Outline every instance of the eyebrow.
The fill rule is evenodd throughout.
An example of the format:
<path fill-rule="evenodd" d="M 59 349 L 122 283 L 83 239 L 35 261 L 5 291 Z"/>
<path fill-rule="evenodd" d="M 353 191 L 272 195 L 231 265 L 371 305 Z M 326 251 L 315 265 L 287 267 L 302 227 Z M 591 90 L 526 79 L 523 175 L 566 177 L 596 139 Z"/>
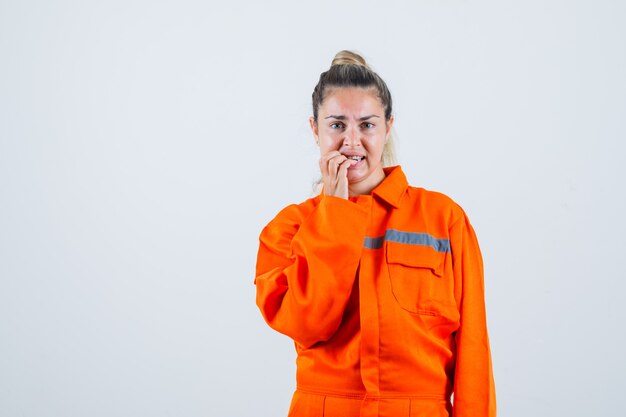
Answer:
<path fill-rule="evenodd" d="M 340 115 L 330 115 L 324 118 L 327 119 L 331 119 L 331 118 L 339 120 L 346 120 L 347 118 L 346 116 Z M 358 119 L 359 121 L 363 121 L 374 117 L 379 118 L 380 116 L 373 114 L 371 115 L 365 116 Z"/>

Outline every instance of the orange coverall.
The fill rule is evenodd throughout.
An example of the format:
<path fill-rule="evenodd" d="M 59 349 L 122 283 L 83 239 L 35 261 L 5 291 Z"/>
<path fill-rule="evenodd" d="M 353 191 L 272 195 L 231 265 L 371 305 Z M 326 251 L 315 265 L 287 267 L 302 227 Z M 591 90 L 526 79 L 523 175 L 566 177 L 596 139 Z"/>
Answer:
<path fill-rule="evenodd" d="M 346 199 L 321 195 L 284 209 L 262 230 L 256 268 L 257 304 L 269 326 L 294 340 L 297 353 L 297 388 L 291 403 L 289 417 L 401 417 L 492 417 L 496 416 L 495 393 L 485 312 L 482 259 L 474 232 L 463 210 L 446 195 L 409 186 L 401 167 L 385 168 L 386 178 L 370 194 Z"/>

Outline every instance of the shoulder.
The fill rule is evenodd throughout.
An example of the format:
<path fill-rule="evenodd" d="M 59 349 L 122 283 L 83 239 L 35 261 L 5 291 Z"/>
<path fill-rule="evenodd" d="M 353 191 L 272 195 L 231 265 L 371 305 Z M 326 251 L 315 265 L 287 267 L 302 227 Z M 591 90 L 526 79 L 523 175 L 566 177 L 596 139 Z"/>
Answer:
<path fill-rule="evenodd" d="M 426 189 L 426 188 L 412 186 L 408 185 L 407 189 L 405 202 L 411 207 L 429 216 L 444 218 L 448 220 L 448 223 L 453 223 L 457 220 L 466 216 L 462 207 L 449 196 L 441 192 Z"/>
<path fill-rule="evenodd" d="M 291 229 L 295 232 L 299 227 L 320 203 L 320 196 L 316 196 L 308 199 L 300 203 L 288 205 L 277 213 L 275 217 L 267 224 L 263 230 L 263 233 L 278 229 L 285 231 Z"/>

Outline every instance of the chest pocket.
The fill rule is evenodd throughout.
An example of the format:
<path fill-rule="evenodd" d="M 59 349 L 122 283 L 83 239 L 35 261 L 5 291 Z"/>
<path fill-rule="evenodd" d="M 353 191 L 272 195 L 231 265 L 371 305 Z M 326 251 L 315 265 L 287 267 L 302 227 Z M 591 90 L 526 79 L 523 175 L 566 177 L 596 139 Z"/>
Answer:
<path fill-rule="evenodd" d="M 452 290 L 444 277 L 444 270 L 446 253 L 436 251 L 428 246 L 404 244 L 393 242 L 386 242 L 386 259 L 393 296 L 401 308 L 412 313 L 437 316 L 446 315 L 446 311 L 451 308 L 451 301 Z"/>

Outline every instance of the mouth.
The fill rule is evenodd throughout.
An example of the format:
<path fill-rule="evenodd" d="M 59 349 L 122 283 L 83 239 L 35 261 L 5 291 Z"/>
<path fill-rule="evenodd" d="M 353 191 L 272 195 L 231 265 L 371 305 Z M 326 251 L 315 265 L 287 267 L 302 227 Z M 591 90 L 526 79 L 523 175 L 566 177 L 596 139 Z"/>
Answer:
<path fill-rule="evenodd" d="M 366 158 L 365 156 L 359 155 L 344 155 L 347 159 L 357 161 L 355 162 L 359 162 Z"/>

